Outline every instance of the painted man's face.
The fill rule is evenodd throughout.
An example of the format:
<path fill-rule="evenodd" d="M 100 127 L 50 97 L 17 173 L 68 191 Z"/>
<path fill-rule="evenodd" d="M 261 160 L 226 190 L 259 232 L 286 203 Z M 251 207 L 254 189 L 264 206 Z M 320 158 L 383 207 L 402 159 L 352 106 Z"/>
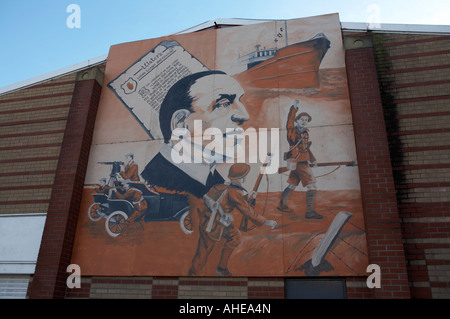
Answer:
<path fill-rule="evenodd" d="M 309 117 L 307 116 L 301 116 L 296 122 L 296 126 L 299 128 L 306 128 L 308 125 L 309 121 Z"/>
<path fill-rule="evenodd" d="M 225 132 L 227 128 L 239 128 L 243 123 L 249 119 L 249 115 L 244 105 L 240 100 L 244 94 L 244 91 L 237 81 L 228 75 L 222 74 L 216 74 L 201 78 L 190 88 L 190 95 L 194 98 L 192 105 L 194 113 L 190 115 L 187 122 L 188 127 L 192 127 L 194 120 L 201 120 L 202 124 L 203 130 L 213 127 Z"/>
<path fill-rule="evenodd" d="M 245 106 L 240 100 L 244 94 L 244 91 L 237 81 L 228 75 L 222 74 L 216 74 L 201 78 L 190 88 L 190 95 L 193 97 L 192 108 L 194 112 L 187 118 L 186 123 L 188 129 L 193 135 L 194 121 L 201 121 L 203 132 L 209 128 L 214 128 L 218 129 L 223 133 L 229 132 L 225 138 L 234 139 L 234 134 L 229 130 L 233 130 L 238 134 L 242 132 L 242 124 L 249 119 L 249 115 Z M 211 140 L 203 139 L 203 146 L 206 146 Z"/>

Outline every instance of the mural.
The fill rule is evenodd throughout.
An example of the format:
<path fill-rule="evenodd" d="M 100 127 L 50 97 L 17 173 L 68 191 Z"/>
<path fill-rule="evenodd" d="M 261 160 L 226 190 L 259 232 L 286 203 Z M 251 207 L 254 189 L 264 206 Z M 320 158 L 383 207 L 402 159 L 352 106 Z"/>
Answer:
<path fill-rule="evenodd" d="M 368 261 L 358 171 L 339 17 L 332 14 L 322 16 L 211 30 L 115 45 L 111 47 L 106 67 L 104 85 L 99 106 L 80 213 L 72 262 L 80 265 L 84 275 L 151 276 L 344 276 L 366 275 Z"/>

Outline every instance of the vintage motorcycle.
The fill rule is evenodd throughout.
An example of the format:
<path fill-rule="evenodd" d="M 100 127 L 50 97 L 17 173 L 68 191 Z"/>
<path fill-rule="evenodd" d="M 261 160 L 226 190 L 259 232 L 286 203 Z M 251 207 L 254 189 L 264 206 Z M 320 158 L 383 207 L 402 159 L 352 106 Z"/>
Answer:
<path fill-rule="evenodd" d="M 173 193 L 165 193 L 157 192 L 155 188 L 144 183 L 140 182 L 129 182 L 130 187 L 135 188 L 141 191 L 148 207 L 144 215 L 135 222 L 172 221 L 178 222 L 182 231 L 186 234 L 192 234 L 193 231 L 192 218 L 190 214 L 190 208 L 185 195 Z M 93 221 L 98 221 L 105 217 L 105 224 L 106 232 L 113 237 L 117 237 L 122 233 L 124 225 L 129 216 L 133 213 L 134 209 L 132 202 L 125 199 L 119 199 L 112 190 L 112 188 L 121 189 L 121 183 L 117 178 L 122 162 L 99 162 L 100 164 L 111 165 L 111 172 L 107 183 L 109 191 L 104 193 L 97 193 L 93 194 L 94 202 L 88 209 L 88 216 Z"/>

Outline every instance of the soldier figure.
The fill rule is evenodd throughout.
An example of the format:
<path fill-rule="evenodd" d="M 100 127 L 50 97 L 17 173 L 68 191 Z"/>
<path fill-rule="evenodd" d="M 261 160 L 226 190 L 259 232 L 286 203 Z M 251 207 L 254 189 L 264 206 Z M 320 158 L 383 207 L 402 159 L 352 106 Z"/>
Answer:
<path fill-rule="evenodd" d="M 124 169 L 119 173 L 121 178 L 125 180 L 138 181 L 140 181 L 138 170 L 138 166 L 134 161 L 134 154 L 130 153 L 125 155 L 125 161 Z"/>
<path fill-rule="evenodd" d="M 95 189 L 96 193 L 101 194 L 103 194 L 108 195 L 111 188 L 107 185 L 107 181 L 106 178 L 102 178 L 99 180 L 100 184 L 98 185 L 96 185 Z"/>
<path fill-rule="evenodd" d="M 193 260 L 189 275 L 197 275 L 206 263 L 207 259 L 217 242 L 224 238 L 225 242 L 216 272 L 219 276 L 231 276 L 228 266 L 228 261 L 233 251 L 241 243 L 241 234 L 238 228 L 234 226 L 232 222 L 234 219 L 231 213 L 236 209 L 257 226 L 265 225 L 274 228 L 277 223 L 272 220 L 267 220 L 262 216 L 256 213 L 250 205 L 247 199 L 247 192 L 241 184 L 250 170 L 250 165 L 243 163 L 238 163 L 231 166 L 228 177 L 230 180 L 230 184 L 218 184 L 212 187 L 208 193 L 204 196 L 204 201 L 200 206 L 198 210 L 200 219 L 199 224 L 199 232 L 200 232 L 197 250 Z M 214 214 L 214 205 L 210 204 L 216 204 Z"/>
<path fill-rule="evenodd" d="M 290 147 L 289 151 L 285 153 L 285 159 L 290 167 L 290 173 L 287 181 L 288 185 L 283 192 L 278 208 L 282 212 L 292 213 L 293 212 L 287 205 L 288 200 L 300 182 L 306 189 L 306 208 L 305 218 L 312 219 L 321 219 L 324 217 L 314 211 L 314 202 L 316 194 L 316 180 L 309 164 L 316 165 L 316 160 L 310 149 L 311 143 L 309 140 L 309 131 L 307 128 L 308 123 L 313 119 L 308 113 L 302 112 L 296 116 L 299 101 L 297 99 L 291 107 L 289 112 L 286 126 L 287 132 L 287 137 Z"/>
<path fill-rule="evenodd" d="M 129 186 L 130 180 L 126 180 L 122 182 L 123 188 L 126 192 L 122 193 L 114 189 L 116 194 L 117 198 L 121 199 L 125 199 L 129 201 L 133 204 L 134 210 L 133 212 L 127 219 L 122 232 L 129 226 L 129 224 L 137 220 L 142 217 L 145 212 L 147 208 L 147 203 L 143 196 L 143 193 L 139 190 Z"/>

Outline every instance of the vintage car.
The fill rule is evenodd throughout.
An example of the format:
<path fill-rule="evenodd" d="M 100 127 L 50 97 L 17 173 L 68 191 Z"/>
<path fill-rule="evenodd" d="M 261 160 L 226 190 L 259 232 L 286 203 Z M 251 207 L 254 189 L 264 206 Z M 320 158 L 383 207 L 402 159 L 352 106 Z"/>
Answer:
<path fill-rule="evenodd" d="M 130 186 L 141 190 L 144 194 L 144 198 L 147 202 L 148 208 L 140 221 L 146 222 L 159 221 L 174 221 L 179 222 L 182 231 L 187 234 L 192 234 L 192 223 L 188 204 L 185 196 L 180 194 L 160 193 L 151 192 L 145 184 L 141 183 L 130 183 Z M 134 211 L 133 205 L 129 200 L 114 198 L 114 192 L 111 197 L 105 194 L 93 194 L 94 202 L 89 208 L 88 214 L 91 221 L 97 221 L 106 217 L 105 227 L 108 234 L 113 237 L 120 235 L 126 220 Z"/>
<path fill-rule="evenodd" d="M 128 186 L 140 190 L 143 194 L 143 196 L 147 203 L 147 209 L 145 213 L 137 222 L 168 221 L 174 221 L 179 223 L 182 231 L 186 234 L 191 234 L 193 230 L 189 206 L 185 195 L 174 193 L 162 193 L 142 182 L 130 182 Z M 103 193 L 97 193 L 93 194 L 94 202 L 88 209 L 88 216 L 93 221 L 98 221 L 105 217 L 105 227 L 108 234 L 113 237 L 119 236 L 122 232 L 125 223 L 129 216 L 133 213 L 134 209 L 132 202 L 125 199 L 119 199 L 113 191 Z M 121 192 L 121 182 L 115 179 L 115 174 L 117 170 L 118 162 L 112 162 L 113 166 L 108 184 L 112 187 L 116 187 L 117 191 Z"/>

